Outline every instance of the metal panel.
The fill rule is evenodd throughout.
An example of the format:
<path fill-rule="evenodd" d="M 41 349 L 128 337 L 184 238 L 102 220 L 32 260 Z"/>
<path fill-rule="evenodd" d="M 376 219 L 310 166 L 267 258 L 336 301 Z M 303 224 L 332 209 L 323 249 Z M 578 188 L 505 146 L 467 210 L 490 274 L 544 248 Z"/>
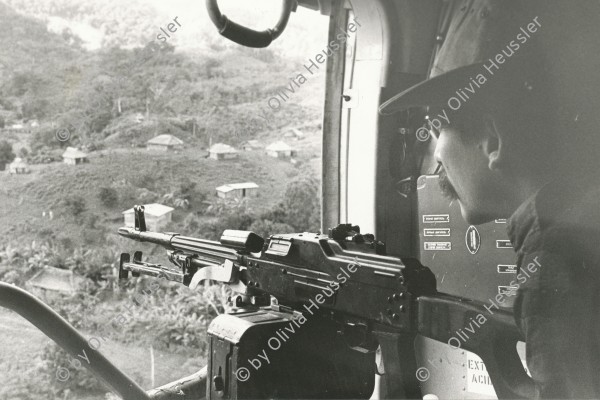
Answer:
<path fill-rule="evenodd" d="M 417 350 L 417 377 L 421 383 L 422 395 L 434 395 L 442 399 L 497 399 L 496 395 L 485 366 L 479 357 L 468 351 L 458 348 L 454 348 L 447 344 L 435 341 L 418 335 L 414 345 Z M 517 351 L 522 362 L 525 366 L 525 343 L 519 342 L 517 346 Z"/>
<path fill-rule="evenodd" d="M 340 139 L 343 81 L 340 77 L 344 74 L 345 47 L 336 52 L 328 58 L 326 70 L 325 105 L 325 112 L 323 121 L 322 168 L 322 222 L 321 231 L 326 232 L 328 228 L 336 226 L 340 220 Z M 329 28 L 329 43 L 336 36 L 339 28 L 347 25 L 347 12 L 343 7 L 342 1 L 337 1 L 334 6 Z"/>
<path fill-rule="evenodd" d="M 462 217 L 458 203 L 450 204 L 442 195 L 439 189 L 437 175 L 420 176 L 417 184 L 419 216 L 420 258 L 421 262 L 432 270 L 436 276 L 438 289 L 441 292 L 481 301 L 489 304 L 498 294 L 510 291 L 510 282 L 516 279 L 516 257 L 506 233 L 506 220 L 499 220 L 475 227 L 467 224 Z M 504 303 L 497 305 L 509 309 L 514 301 L 514 295 L 501 296 Z"/>

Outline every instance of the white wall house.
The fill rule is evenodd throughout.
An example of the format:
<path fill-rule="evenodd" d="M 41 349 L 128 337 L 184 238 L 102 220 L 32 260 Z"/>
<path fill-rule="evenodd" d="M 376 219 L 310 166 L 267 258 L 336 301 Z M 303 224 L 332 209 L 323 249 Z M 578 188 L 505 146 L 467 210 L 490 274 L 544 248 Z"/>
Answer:
<path fill-rule="evenodd" d="M 226 144 L 218 143 L 210 147 L 209 152 L 209 157 L 216 160 L 233 159 L 238 158 L 238 153 L 236 149 Z"/>
<path fill-rule="evenodd" d="M 296 156 L 296 151 L 289 145 L 281 141 L 279 141 L 270 145 L 266 148 L 267 154 L 272 157 L 279 158 L 290 158 Z"/>
<path fill-rule="evenodd" d="M 20 158 L 16 158 L 10 165 L 9 163 L 9 173 L 12 174 L 24 174 L 29 173 L 29 169 L 28 165 L 25 161 Z"/>
<path fill-rule="evenodd" d="M 73 147 L 67 147 L 66 151 L 62 155 L 64 163 L 70 165 L 76 165 L 88 162 L 87 154 Z"/>
<path fill-rule="evenodd" d="M 174 209 L 171 207 L 156 203 L 144 205 L 144 212 L 147 229 L 151 231 L 159 231 L 172 221 L 172 213 Z M 131 227 L 135 227 L 135 216 L 133 208 L 132 208 L 123 212 L 125 226 Z"/>
<path fill-rule="evenodd" d="M 171 150 L 179 150 L 183 149 L 184 142 L 178 138 L 172 135 L 168 134 L 163 134 L 158 136 L 157 136 L 147 142 L 147 149 L 150 150 L 166 151 Z"/>
<path fill-rule="evenodd" d="M 245 183 L 241 183 L 227 184 L 216 188 L 218 198 L 224 198 L 229 199 L 233 198 L 240 199 L 247 197 L 258 197 L 258 190 L 259 186 L 255 183 L 251 182 L 247 182 Z"/>

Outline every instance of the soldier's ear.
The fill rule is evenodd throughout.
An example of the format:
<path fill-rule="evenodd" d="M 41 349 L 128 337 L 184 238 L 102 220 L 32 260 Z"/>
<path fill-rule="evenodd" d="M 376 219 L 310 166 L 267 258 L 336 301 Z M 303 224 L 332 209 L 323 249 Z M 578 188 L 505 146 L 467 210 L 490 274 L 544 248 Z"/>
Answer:
<path fill-rule="evenodd" d="M 506 160 L 506 135 L 497 122 L 494 116 L 490 114 L 484 114 L 483 118 L 485 133 L 484 131 L 485 136 L 482 144 L 484 153 L 488 160 L 488 168 L 493 171 L 499 171 Z"/>

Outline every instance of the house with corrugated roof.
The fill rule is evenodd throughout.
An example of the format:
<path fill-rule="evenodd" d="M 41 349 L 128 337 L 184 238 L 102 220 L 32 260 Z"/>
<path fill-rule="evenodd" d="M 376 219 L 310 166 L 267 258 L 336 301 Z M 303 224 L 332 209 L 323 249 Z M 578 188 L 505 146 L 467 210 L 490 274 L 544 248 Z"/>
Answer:
<path fill-rule="evenodd" d="M 26 282 L 26 287 L 37 289 L 45 292 L 47 291 L 67 294 L 71 294 L 77 291 L 85 279 L 77 276 L 70 270 L 61 269 L 49 266 L 46 266 Z"/>
<path fill-rule="evenodd" d="M 284 133 L 283 137 L 285 138 L 299 140 L 304 138 L 304 134 L 303 132 L 296 128 L 290 128 Z"/>
<path fill-rule="evenodd" d="M 70 165 L 76 165 L 88 162 L 87 154 L 73 147 L 67 147 L 66 151 L 62 155 L 64 163 Z"/>
<path fill-rule="evenodd" d="M 150 150 L 166 151 L 173 150 L 180 150 L 183 148 L 184 142 L 178 138 L 172 135 L 168 134 L 162 134 L 155 137 L 147 142 L 147 149 Z"/>
<path fill-rule="evenodd" d="M 295 156 L 296 152 L 291 146 L 284 142 L 278 141 L 268 146 L 266 149 L 267 154 L 272 157 L 279 158 L 290 158 Z"/>
<path fill-rule="evenodd" d="M 209 152 L 209 157 L 216 160 L 233 159 L 238 157 L 238 152 L 236 149 L 229 145 L 221 143 L 217 143 L 210 147 Z"/>
<path fill-rule="evenodd" d="M 216 188 L 218 198 L 232 199 L 233 198 L 240 199 L 248 197 L 258 197 L 258 190 L 259 186 L 255 183 L 251 182 L 247 182 L 243 183 L 235 183 L 223 185 Z"/>
<path fill-rule="evenodd" d="M 156 203 L 144 205 L 144 212 L 147 229 L 151 231 L 159 231 L 172 221 L 172 213 L 175 208 Z M 134 209 L 132 208 L 122 212 L 125 226 L 131 227 L 135 227 L 135 220 Z"/>

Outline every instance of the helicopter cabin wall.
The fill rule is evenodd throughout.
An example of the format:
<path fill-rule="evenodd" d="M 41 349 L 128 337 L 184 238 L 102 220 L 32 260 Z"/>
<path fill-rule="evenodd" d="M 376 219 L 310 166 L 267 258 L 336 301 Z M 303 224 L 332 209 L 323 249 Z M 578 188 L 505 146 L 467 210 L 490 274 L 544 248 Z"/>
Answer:
<path fill-rule="evenodd" d="M 455 221 L 450 230 L 464 233 L 449 240 L 434 235 L 445 235 L 448 229 L 443 222 L 425 223 L 423 217 L 435 213 L 429 211 L 444 206 L 426 198 L 437 199 L 429 190 L 437 186 L 430 184 L 419 193 L 421 169 L 414 145 L 419 146 L 420 153 L 433 153 L 435 142 L 421 143 L 407 136 L 415 132 L 415 111 L 380 117 L 377 109 L 381 103 L 426 78 L 433 56 L 443 37 L 438 34 L 438 27 L 446 2 L 439 0 L 348 0 L 332 3 L 330 38 L 353 17 L 361 22 L 361 26 L 338 56 L 329 60 L 327 67 L 323 154 L 323 230 L 346 222 L 359 225 L 363 233 L 374 233 L 378 240 L 385 242 L 390 255 L 419 258 L 437 274 L 439 291 L 481 301 L 510 290 L 505 280 L 513 272 L 509 249 L 495 247 L 503 241 L 500 222 L 476 231 Z M 419 336 L 415 344 L 419 366 L 431 373 L 420 383 L 424 394 L 434 394 L 442 398 L 495 398 L 495 392 L 484 364 L 476 354 Z M 425 249 L 425 242 L 452 242 L 457 251 L 438 248 Z M 467 321 L 464 331 L 458 333 L 461 342 L 470 329 L 475 331 L 482 319 Z M 520 342 L 518 349 L 522 359 L 524 354 L 524 344 Z M 478 240 L 482 238 L 487 241 L 482 245 Z M 483 271 L 487 264 L 493 266 Z M 406 146 L 410 139 L 413 146 Z M 436 253 L 435 263 L 431 256 Z"/>

